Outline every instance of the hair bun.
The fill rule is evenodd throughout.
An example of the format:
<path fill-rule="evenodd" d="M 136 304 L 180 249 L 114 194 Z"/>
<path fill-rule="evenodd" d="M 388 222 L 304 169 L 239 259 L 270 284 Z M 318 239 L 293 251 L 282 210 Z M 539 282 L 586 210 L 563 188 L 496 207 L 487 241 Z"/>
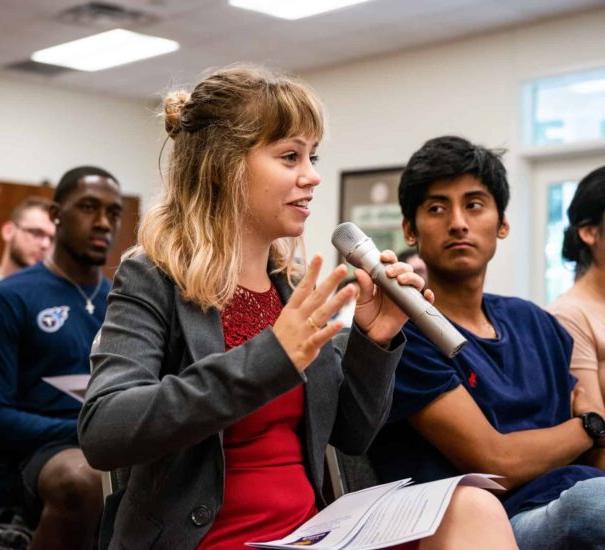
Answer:
<path fill-rule="evenodd" d="M 183 90 L 179 90 L 169 94 L 164 98 L 163 103 L 164 121 L 166 131 L 171 138 L 175 138 L 178 135 L 182 128 L 181 122 L 182 110 L 184 106 L 189 100 L 191 94 Z"/>

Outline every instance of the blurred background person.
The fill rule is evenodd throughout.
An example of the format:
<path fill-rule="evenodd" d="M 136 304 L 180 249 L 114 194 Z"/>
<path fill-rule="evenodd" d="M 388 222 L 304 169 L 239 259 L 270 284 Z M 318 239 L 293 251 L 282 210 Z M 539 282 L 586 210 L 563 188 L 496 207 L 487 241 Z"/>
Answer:
<path fill-rule="evenodd" d="M 574 343 L 570 367 L 580 384 L 593 400 L 603 407 L 605 392 L 605 199 L 605 165 L 591 172 L 581 180 L 568 209 L 569 226 L 565 232 L 562 253 L 563 259 L 576 263 L 576 281 L 573 287 L 563 294 L 548 308 L 565 327 L 574 339 Z"/>
<path fill-rule="evenodd" d="M 419 255 L 417 250 L 413 248 L 410 248 L 399 253 L 397 257 L 399 261 L 407 263 L 413 267 L 415 273 L 422 277 L 426 285 L 428 281 L 428 274 L 426 265 L 424 261 Z"/>
<path fill-rule="evenodd" d="M 26 199 L 13 209 L 10 219 L 3 224 L 0 230 L 4 246 L 0 264 L 0 280 L 45 258 L 51 248 L 55 233 L 55 227 L 50 218 L 49 211 L 53 202 L 43 197 L 32 196 Z"/>

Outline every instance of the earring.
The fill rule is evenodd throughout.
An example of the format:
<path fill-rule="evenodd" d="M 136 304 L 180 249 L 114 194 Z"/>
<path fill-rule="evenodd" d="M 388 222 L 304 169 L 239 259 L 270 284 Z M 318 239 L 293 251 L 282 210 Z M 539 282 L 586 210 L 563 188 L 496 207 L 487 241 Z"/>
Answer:
<path fill-rule="evenodd" d="M 59 218 L 55 218 L 53 221 L 53 222 L 55 225 L 59 225 L 60 224 L 60 220 Z"/>

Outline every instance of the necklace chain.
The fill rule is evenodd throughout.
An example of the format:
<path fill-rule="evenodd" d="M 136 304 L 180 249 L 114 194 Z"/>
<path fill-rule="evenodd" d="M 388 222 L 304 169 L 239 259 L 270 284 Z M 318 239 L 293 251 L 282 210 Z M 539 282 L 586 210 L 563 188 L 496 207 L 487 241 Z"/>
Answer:
<path fill-rule="evenodd" d="M 492 332 L 492 338 L 497 338 L 498 336 L 495 326 L 490 320 L 486 320 L 482 322 L 486 328 Z"/>
<path fill-rule="evenodd" d="M 86 303 L 85 308 L 90 315 L 94 315 L 95 307 L 93 301 L 97 295 L 100 290 L 103 281 L 103 277 L 101 275 L 96 287 L 90 296 L 85 293 L 80 285 L 74 281 L 52 260 L 48 259 L 47 261 L 50 266 L 64 278 L 76 288 L 76 289 L 84 299 Z"/>

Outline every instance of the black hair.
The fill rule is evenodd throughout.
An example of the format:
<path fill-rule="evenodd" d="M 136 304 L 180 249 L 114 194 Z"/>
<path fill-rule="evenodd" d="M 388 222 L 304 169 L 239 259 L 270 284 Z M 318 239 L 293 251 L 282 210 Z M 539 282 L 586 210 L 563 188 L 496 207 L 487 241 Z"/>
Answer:
<path fill-rule="evenodd" d="M 407 248 L 397 254 L 397 260 L 401 262 L 406 262 L 411 258 L 415 256 L 419 256 L 418 252 L 416 248 Z"/>
<path fill-rule="evenodd" d="M 64 173 L 55 189 L 53 200 L 58 204 L 62 204 L 67 196 L 76 188 L 81 178 L 92 175 L 111 179 L 119 185 L 118 180 L 110 173 L 100 168 L 92 166 L 79 166 Z"/>
<path fill-rule="evenodd" d="M 464 138 L 453 136 L 441 136 L 428 141 L 412 155 L 402 174 L 399 187 L 399 201 L 403 216 L 411 222 L 412 229 L 415 230 L 415 217 L 417 209 L 424 200 L 430 185 L 440 180 L 451 180 L 466 175 L 473 175 L 485 185 L 494 198 L 497 206 L 500 221 L 502 221 L 509 200 L 510 194 L 505 168 L 501 160 L 504 150 L 490 150 L 482 146 L 473 144 Z"/>
<path fill-rule="evenodd" d="M 579 236 L 578 229 L 584 226 L 593 225 L 601 225 L 603 221 L 603 215 L 605 211 L 605 166 L 594 170 L 584 177 L 579 183 L 567 212 L 570 224 L 565 230 L 562 249 L 562 257 L 566 260 L 576 262 L 576 273 L 581 274 L 592 264 L 592 256 L 590 248 Z"/>

